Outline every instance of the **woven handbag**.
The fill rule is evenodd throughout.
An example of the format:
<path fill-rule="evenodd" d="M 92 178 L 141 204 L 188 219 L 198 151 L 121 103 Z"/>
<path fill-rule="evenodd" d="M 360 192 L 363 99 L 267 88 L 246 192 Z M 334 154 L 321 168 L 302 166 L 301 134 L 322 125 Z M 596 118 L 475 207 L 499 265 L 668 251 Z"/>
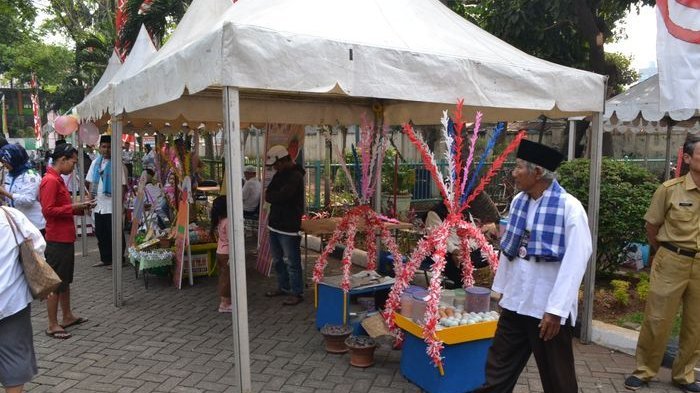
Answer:
<path fill-rule="evenodd" d="M 16 243 L 19 248 L 19 258 L 33 298 L 43 300 L 56 290 L 62 282 L 51 266 L 47 263 L 42 253 L 37 253 L 34 249 L 33 240 L 25 237 L 22 243 L 17 242 L 17 232 L 19 232 L 16 223 L 3 207 L 3 211 L 11 227 Z"/>

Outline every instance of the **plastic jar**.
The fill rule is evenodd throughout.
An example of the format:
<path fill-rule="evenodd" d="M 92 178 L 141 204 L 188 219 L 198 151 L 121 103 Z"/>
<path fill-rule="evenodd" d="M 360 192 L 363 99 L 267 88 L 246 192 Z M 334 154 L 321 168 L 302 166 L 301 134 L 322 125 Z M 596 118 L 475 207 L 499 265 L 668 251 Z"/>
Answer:
<path fill-rule="evenodd" d="M 447 289 L 443 289 L 441 295 L 440 302 L 444 304 L 446 306 L 454 306 L 455 295 L 455 291 L 453 290 Z"/>
<path fill-rule="evenodd" d="M 474 286 L 466 290 L 466 294 L 465 311 L 470 312 L 488 312 L 490 304 L 490 289 L 482 287 L 478 287 Z"/>
<path fill-rule="evenodd" d="M 413 314 L 412 318 L 414 322 L 422 326 L 424 323 L 425 314 L 427 306 L 427 295 L 415 294 L 414 295 L 413 310 Z"/>
<path fill-rule="evenodd" d="M 461 307 L 464 308 L 466 294 L 465 290 L 461 288 L 458 288 L 453 290 L 454 297 L 454 301 L 453 302 L 455 307 L 463 306 Z"/>

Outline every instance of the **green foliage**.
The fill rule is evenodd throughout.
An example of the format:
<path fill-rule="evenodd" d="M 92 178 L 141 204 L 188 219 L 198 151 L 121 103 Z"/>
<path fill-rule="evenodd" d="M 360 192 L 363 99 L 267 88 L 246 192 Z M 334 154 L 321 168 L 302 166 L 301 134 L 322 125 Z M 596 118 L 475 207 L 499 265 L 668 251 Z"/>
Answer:
<path fill-rule="evenodd" d="M 629 296 L 629 290 L 630 284 L 628 281 L 620 280 L 613 280 L 609 283 L 613 286 L 613 297 L 621 304 L 625 306 L 629 304 L 630 297 Z"/>
<path fill-rule="evenodd" d="M 451 8 L 489 32 L 529 54 L 560 64 L 605 74 L 610 77 L 608 84 L 615 91 L 619 90 L 630 73 L 629 65 L 616 58 L 611 58 L 604 53 L 604 43 L 618 38 L 613 31 L 617 29 L 619 21 L 635 6 L 655 4 L 655 0 L 603 0 L 591 2 L 568 0 L 469 0 L 471 6 L 455 5 Z"/>
<path fill-rule="evenodd" d="M 647 273 L 644 272 L 639 274 L 639 280 L 636 285 L 635 290 L 640 300 L 644 301 L 647 299 L 650 286 L 650 279 Z"/>
<path fill-rule="evenodd" d="M 617 322 L 618 326 L 623 326 L 627 322 L 632 322 L 640 325 L 643 323 L 645 315 L 643 311 L 638 311 L 626 315 L 620 318 Z M 679 336 L 682 318 L 681 317 L 681 313 L 678 313 L 674 318 L 670 336 L 673 337 L 677 337 Z"/>
<path fill-rule="evenodd" d="M 409 194 L 413 192 L 416 179 L 416 171 L 414 167 L 406 165 L 401 165 L 403 161 L 399 157 L 398 164 L 398 168 L 395 166 L 397 151 L 392 148 L 391 149 L 387 149 L 382 166 L 382 191 L 389 194 Z"/>
<path fill-rule="evenodd" d="M 643 218 L 652 196 L 658 185 L 658 181 L 651 172 L 635 164 L 607 159 L 603 159 L 600 183 L 600 201 L 598 231 L 597 258 L 597 272 L 605 274 L 609 274 L 615 271 L 622 261 L 620 252 L 628 242 L 644 242 L 646 238 Z M 573 161 L 565 162 L 558 170 L 560 184 L 569 192 L 576 197 L 584 206 L 588 206 L 589 192 L 589 174 L 590 160 L 578 159 Z"/>
<path fill-rule="evenodd" d="M 615 52 L 614 53 L 606 52 L 605 55 L 605 62 L 610 65 L 610 73 L 611 71 L 610 79 L 615 82 L 609 86 L 609 91 L 610 95 L 616 95 L 624 91 L 623 87 L 628 86 L 639 80 L 640 74 L 631 67 L 631 57 L 626 56 L 621 53 Z"/>
<path fill-rule="evenodd" d="M 123 28 L 120 33 L 120 40 L 126 44 L 129 50 L 137 37 L 142 24 L 146 27 L 156 43 L 161 44 L 163 43 L 168 32 L 171 31 L 184 15 L 187 8 L 192 0 L 163 0 L 153 1 L 148 12 L 138 12 L 144 0 L 128 0 L 126 6 L 126 11 L 127 18 Z"/>

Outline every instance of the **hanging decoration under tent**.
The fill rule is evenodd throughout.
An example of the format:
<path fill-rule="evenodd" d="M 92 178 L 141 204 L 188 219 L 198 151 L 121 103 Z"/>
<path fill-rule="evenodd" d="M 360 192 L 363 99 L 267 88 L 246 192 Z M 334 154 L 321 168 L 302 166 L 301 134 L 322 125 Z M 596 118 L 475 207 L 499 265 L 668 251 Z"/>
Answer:
<path fill-rule="evenodd" d="M 494 272 L 497 268 L 498 256 L 478 226 L 464 219 L 463 213 L 477 196 L 500 170 L 508 155 L 514 151 L 525 136 L 525 131 L 521 130 L 493 163 L 484 176 L 479 177 L 479 173 L 486 165 L 486 159 L 492 151 L 505 127 L 504 123 L 498 124 L 478 162 L 472 169 L 476 142 L 481 124 L 482 114 L 477 111 L 473 131 L 468 141 L 469 147 L 466 162 L 462 160 L 462 154 L 466 141 L 463 135 L 466 131 L 462 113 L 463 99 L 457 102 L 453 120 L 448 117 L 448 112 L 444 111 L 441 119 L 443 136 L 446 145 L 445 156 L 449 172 L 449 181 L 444 181 L 440 173 L 434 156 L 423 139 L 415 133 L 412 125 L 406 123 L 403 127 L 404 132 L 419 151 L 424 164 L 438 188 L 448 210 L 448 215 L 440 225 L 428 229 L 426 234 L 419 242 L 403 268 L 396 271 L 396 281 L 392 288 L 386 303 L 385 316 L 389 328 L 396 334 L 397 340 L 401 341 L 403 336 L 394 319 L 400 304 L 401 295 L 409 285 L 422 261 L 428 257 L 432 257 L 431 275 L 423 329 L 423 336 L 427 345 L 426 353 L 443 376 L 444 374 L 441 353 L 444 346 L 436 334 L 439 321 L 439 305 L 442 277 L 446 262 L 447 244 L 451 231 L 455 230 L 459 237 L 462 258 L 460 266 L 465 288 L 473 286 L 473 264 L 470 257 L 471 248 L 470 243 L 476 244 Z"/>
<path fill-rule="evenodd" d="M 394 238 L 386 226 L 388 219 L 373 210 L 370 205 L 375 189 L 380 184 L 381 166 L 386 151 L 387 137 L 387 126 L 379 131 L 362 116 L 360 131 L 359 151 L 352 147 L 354 159 L 353 168 L 356 176 L 352 176 L 342 153 L 335 145 L 335 153 L 355 199 L 356 204 L 344 216 L 342 220 L 336 228 L 328 243 L 316 262 L 313 273 L 313 279 L 316 285 L 322 282 L 324 275 L 324 270 L 328 262 L 328 258 L 338 244 L 345 244 L 342 260 L 342 279 L 341 286 L 346 296 L 351 288 L 350 277 L 351 258 L 355 247 L 355 238 L 358 231 L 366 232 L 367 263 L 366 270 L 375 270 L 377 257 L 377 235 L 384 242 L 394 259 L 394 267 L 398 273 L 403 266 L 401 254 Z"/>

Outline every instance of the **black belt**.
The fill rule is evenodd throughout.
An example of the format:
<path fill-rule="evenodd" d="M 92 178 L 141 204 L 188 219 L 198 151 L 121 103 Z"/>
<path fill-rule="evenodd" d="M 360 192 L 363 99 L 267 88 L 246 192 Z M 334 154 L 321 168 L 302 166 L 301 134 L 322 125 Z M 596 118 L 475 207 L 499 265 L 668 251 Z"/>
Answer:
<path fill-rule="evenodd" d="M 688 257 L 694 258 L 697 253 L 698 255 L 698 251 L 691 250 L 682 248 L 668 242 L 660 242 L 659 244 L 663 247 L 680 255 Z"/>

